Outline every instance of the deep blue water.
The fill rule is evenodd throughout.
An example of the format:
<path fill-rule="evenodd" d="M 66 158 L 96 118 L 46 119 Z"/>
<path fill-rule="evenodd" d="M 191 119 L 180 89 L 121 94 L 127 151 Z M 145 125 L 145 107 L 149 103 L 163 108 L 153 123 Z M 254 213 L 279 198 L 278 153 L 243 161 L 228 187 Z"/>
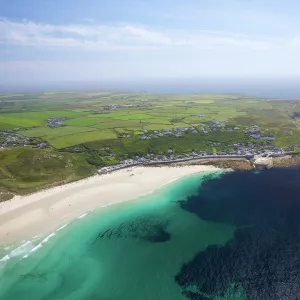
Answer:
<path fill-rule="evenodd" d="M 300 168 L 287 168 L 285 169 L 274 169 L 256 174 L 252 172 L 237 172 L 225 174 L 221 179 L 207 181 L 201 186 L 198 195 L 191 196 L 181 202 L 181 207 L 203 220 L 238 226 L 233 239 L 223 246 L 210 246 L 204 251 L 200 252 L 188 262 L 182 266 L 180 271 L 175 277 L 176 282 L 183 288 L 185 294 L 191 299 L 206 300 L 211 299 L 216 294 L 223 295 L 231 284 L 235 289 L 242 287 L 245 292 L 246 299 L 253 300 L 293 300 L 300 299 Z M 194 293 L 189 290 L 190 286 L 194 286 Z"/>

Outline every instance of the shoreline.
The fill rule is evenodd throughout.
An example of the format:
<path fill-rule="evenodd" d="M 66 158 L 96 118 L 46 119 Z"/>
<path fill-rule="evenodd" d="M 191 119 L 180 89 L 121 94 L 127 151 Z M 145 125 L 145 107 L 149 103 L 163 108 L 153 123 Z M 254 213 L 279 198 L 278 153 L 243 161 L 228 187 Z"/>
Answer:
<path fill-rule="evenodd" d="M 160 162 L 156 162 L 141 164 L 131 165 L 105 172 L 97 172 L 93 175 L 76 180 L 68 182 L 55 182 L 50 185 L 43 187 L 38 188 L 36 191 L 30 193 L 26 192 L 18 195 L 8 190 L 3 192 L 0 191 L 0 204 L 14 199 L 18 197 L 23 197 L 28 196 L 44 191 L 46 191 L 53 188 L 60 187 L 79 182 L 88 180 L 90 178 L 99 175 L 107 175 L 115 172 L 121 170 L 125 170 L 130 169 L 136 167 L 175 167 L 200 165 L 205 166 L 214 166 L 218 168 L 225 169 L 242 170 L 253 170 L 255 169 L 254 165 L 250 161 L 250 160 L 244 157 L 227 157 L 222 158 L 218 157 L 210 158 L 205 158 L 202 157 L 198 158 L 186 159 L 174 161 Z M 285 156 L 273 157 L 273 167 L 276 168 L 295 167 L 300 166 L 300 155 L 283 155 Z M 1 193 L 9 195 L 7 199 L 1 201 Z"/>
<path fill-rule="evenodd" d="M 0 203 L 0 245 L 4 246 L 22 241 L 30 239 L 39 234 L 46 235 L 54 231 L 68 223 L 88 213 L 104 207 L 136 199 L 151 193 L 160 188 L 184 177 L 205 172 L 212 172 L 224 170 L 222 168 L 206 165 L 192 165 L 189 166 L 137 167 L 119 170 L 112 173 L 101 175 L 97 175 L 78 181 L 55 187 L 32 194 L 24 196 L 16 196 L 12 199 L 5 202 Z"/>

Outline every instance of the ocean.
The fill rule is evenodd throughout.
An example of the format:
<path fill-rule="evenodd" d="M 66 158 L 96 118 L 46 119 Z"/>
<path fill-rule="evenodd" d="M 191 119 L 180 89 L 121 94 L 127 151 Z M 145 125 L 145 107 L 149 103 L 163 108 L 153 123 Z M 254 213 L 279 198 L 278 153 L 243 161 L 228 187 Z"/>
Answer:
<path fill-rule="evenodd" d="M 83 92 L 115 90 L 138 92 L 145 92 L 157 94 L 245 94 L 251 97 L 272 98 L 280 98 L 284 99 L 291 98 L 300 98 L 300 93 L 299 78 L 253 78 L 226 78 L 176 78 L 172 79 L 168 78 L 140 80 L 107 81 L 89 82 L 79 81 L 81 82 L 64 82 L 62 81 L 50 83 L 34 83 L 34 85 L 26 84 L 16 84 L 15 82 L 11 85 L 0 85 L 0 93 L 23 93 L 59 91 L 76 91 Z"/>
<path fill-rule="evenodd" d="M 300 291 L 300 168 L 284 168 L 258 172 L 244 171 L 204 173 L 181 179 L 136 200 L 103 208 L 85 215 L 62 227 L 47 237 L 36 237 L 31 241 L 23 241 L 23 245 L 17 249 L 2 249 L 0 255 L 2 259 L 0 263 L 0 299 L 45 300 L 63 299 L 68 300 L 160 300 L 245 300 L 294 300 L 299 299 Z"/>

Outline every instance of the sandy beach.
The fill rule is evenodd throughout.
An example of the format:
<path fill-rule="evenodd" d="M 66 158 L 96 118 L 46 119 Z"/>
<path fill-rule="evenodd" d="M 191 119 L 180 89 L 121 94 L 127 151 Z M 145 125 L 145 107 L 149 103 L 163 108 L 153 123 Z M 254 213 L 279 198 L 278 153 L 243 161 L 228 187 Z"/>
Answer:
<path fill-rule="evenodd" d="M 46 234 L 54 230 L 87 212 L 106 206 L 135 199 L 173 181 L 188 175 L 209 171 L 216 171 L 220 169 L 212 166 L 199 166 L 163 167 L 138 167 L 120 170 L 110 174 L 102 175 L 98 175 L 76 182 L 42 191 L 28 196 L 16 196 L 11 200 L 0 204 L 0 245 L 5 245 L 23 240 L 27 240 L 38 234 Z"/>

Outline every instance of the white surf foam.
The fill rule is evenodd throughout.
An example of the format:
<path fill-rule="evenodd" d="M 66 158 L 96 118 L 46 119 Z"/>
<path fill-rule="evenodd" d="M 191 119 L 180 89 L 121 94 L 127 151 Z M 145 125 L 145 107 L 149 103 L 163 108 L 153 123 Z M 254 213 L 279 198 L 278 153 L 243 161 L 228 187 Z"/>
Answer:
<path fill-rule="evenodd" d="M 0 259 L 0 263 L 4 262 L 10 259 L 9 255 L 8 255 L 4 256 L 4 257 Z"/>
<path fill-rule="evenodd" d="M 77 218 L 80 219 L 81 219 L 87 216 L 89 214 L 87 213 L 83 214 L 82 215 Z"/>
<path fill-rule="evenodd" d="M 62 226 L 42 240 L 39 244 L 35 245 L 32 243 L 40 237 L 40 235 L 35 235 L 31 241 L 23 241 L 22 245 L 14 249 L 9 253 L 4 256 L 4 257 L 0 258 L 0 266 L 1 266 L 6 263 L 10 259 L 15 257 L 22 256 L 21 260 L 22 259 L 25 259 L 29 257 L 31 253 L 33 253 L 42 248 L 44 244 L 45 244 L 52 238 L 56 235 L 56 233 L 61 231 L 71 223 L 67 223 Z M 85 217 L 90 213 L 88 212 L 87 212 L 78 217 L 78 219 L 81 219 Z M 7 251 L 13 247 L 14 246 L 10 246 L 3 249 Z"/>
<path fill-rule="evenodd" d="M 50 239 L 56 235 L 56 233 L 54 232 L 52 233 L 45 238 L 37 245 L 30 250 L 27 254 L 23 256 L 23 260 L 24 259 L 28 258 L 30 254 L 35 252 L 39 249 L 43 247 L 43 245 L 47 243 Z"/>
<path fill-rule="evenodd" d="M 68 223 L 59 228 L 54 232 L 49 235 L 40 242 L 40 243 L 36 245 L 35 246 L 33 242 L 38 239 L 41 236 L 39 235 L 34 236 L 32 240 L 30 241 L 23 241 L 23 244 L 17 248 L 13 249 L 10 253 L 6 254 L 3 258 L 0 259 L 0 264 L 6 262 L 11 258 L 23 255 L 22 259 L 28 258 L 30 254 L 38 250 L 52 238 L 56 235 L 56 232 L 58 232 L 62 230 L 67 226 L 70 224 Z M 4 248 L 6 251 L 12 248 L 12 246 Z"/>
<path fill-rule="evenodd" d="M 20 246 L 14 249 L 3 257 L 3 258 L 0 259 L 0 266 L 6 263 L 9 259 L 24 255 L 26 253 L 30 252 L 34 246 L 32 242 L 33 241 L 24 241 L 24 243 Z"/>
<path fill-rule="evenodd" d="M 31 250 L 29 249 L 32 249 L 33 245 L 31 241 L 27 241 L 22 244 L 22 245 L 15 249 L 11 251 L 9 255 L 10 257 L 10 258 L 19 256 Z"/>
<path fill-rule="evenodd" d="M 68 223 L 64 225 L 57 229 L 56 232 L 58 232 L 62 230 L 68 225 L 70 224 Z"/>
<path fill-rule="evenodd" d="M 53 232 L 44 239 L 36 246 L 32 249 L 31 249 L 30 253 L 37 251 L 39 249 L 53 237 L 55 236 L 55 232 Z"/>

